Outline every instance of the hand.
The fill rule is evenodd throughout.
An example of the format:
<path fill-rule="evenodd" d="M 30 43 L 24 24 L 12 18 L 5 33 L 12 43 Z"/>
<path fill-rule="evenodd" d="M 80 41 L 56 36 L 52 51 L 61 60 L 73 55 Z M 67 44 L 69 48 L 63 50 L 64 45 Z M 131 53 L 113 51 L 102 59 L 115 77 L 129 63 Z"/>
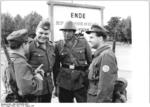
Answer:
<path fill-rule="evenodd" d="M 35 69 L 35 72 L 36 74 L 39 73 L 43 76 L 44 76 L 44 70 L 42 69 L 43 65 L 42 63 L 38 68 Z"/>
<path fill-rule="evenodd" d="M 42 69 L 38 70 L 37 73 L 38 73 L 42 76 L 44 77 L 44 70 Z"/>
<path fill-rule="evenodd" d="M 123 102 L 126 102 L 127 100 L 127 98 L 123 95 L 121 95 L 120 98 Z"/>
<path fill-rule="evenodd" d="M 54 95 L 57 97 L 59 96 L 59 88 L 60 87 L 56 86 L 54 91 Z"/>
<path fill-rule="evenodd" d="M 43 80 L 43 76 L 42 78 L 41 74 L 38 73 L 34 76 L 41 80 Z"/>

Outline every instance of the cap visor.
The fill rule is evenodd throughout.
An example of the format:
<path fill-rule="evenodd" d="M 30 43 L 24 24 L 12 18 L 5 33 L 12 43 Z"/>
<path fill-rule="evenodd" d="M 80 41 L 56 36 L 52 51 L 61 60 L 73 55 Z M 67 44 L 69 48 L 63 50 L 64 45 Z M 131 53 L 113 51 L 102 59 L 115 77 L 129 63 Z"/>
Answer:
<path fill-rule="evenodd" d="M 77 31 L 74 29 L 60 29 L 60 31 Z"/>
<path fill-rule="evenodd" d="M 87 34 L 96 33 L 98 31 L 86 31 Z"/>
<path fill-rule="evenodd" d="M 92 32 L 90 31 L 86 31 L 87 34 L 90 34 Z"/>

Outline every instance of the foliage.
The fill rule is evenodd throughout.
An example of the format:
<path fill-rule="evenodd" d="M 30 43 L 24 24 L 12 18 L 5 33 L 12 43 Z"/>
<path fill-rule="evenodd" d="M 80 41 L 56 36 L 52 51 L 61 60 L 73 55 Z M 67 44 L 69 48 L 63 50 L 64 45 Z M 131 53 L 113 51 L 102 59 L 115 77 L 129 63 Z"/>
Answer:
<path fill-rule="evenodd" d="M 5 39 L 6 44 L 7 43 L 6 38 L 7 36 L 15 30 L 23 29 L 24 28 L 28 29 L 29 33 L 29 35 L 32 34 L 34 34 L 37 26 L 39 22 L 42 18 L 42 16 L 35 12 L 32 12 L 23 18 L 19 15 L 17 15 L 14 17 L 12 17 L 9 13 L 5 13 L 1 15 L 1 27 L 2 35 Z"/>
<path fill-rule="evenodd" d="M 16 15 L 16 17 L 14 17 L 15 26 L 15 30 L 17 30 L 25 28 L 25 26 L 24 21 L 20 15 Z"/>
<path fill-rule="evenodd" d="M 28 29 L 29 33 L 29 34 L 33 34 L 35 31 L 38 24 L 42 18 L 43 17 L 35 12 L 31 12 L 29 15 L 25 16 L 24 20 L 25 24 L 25 28 Z"/>
<path fill-rule="evenodd" d="M 7 13 L 6 14 L 2 14 L 1 17 L 1 28 L 2 26 L 1 31 L 2 32 L 1 35 L 2 36 L 4 37 L 6 43 L 7 43 L 6 38 L 14 29 L 15 31 L 15 24 L 13 19 L 11 15 Z"/>
<path fill-rule="evenodd" d="M 108 25 L 103 26 L 108 30 L 108 37 L 109 35 L 108 39 L 110 40 L 114 40 L 114 39 L 118 41 L 128 43 L 132 43 L 131 26 L 131 17 L 127 17 L 126 19 L 122 19 L 119 17 L 110 17 L 112 18 L 108 21 Z"/>

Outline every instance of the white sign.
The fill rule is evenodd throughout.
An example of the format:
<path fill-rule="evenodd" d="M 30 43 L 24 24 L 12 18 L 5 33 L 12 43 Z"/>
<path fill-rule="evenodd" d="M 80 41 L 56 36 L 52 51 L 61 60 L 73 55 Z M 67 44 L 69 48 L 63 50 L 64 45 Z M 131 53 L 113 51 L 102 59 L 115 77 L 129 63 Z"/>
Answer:
<path fill-rule="evenodd" d="M 70 21 L 74 22 L 75 25 L 77 29 L 77 32 L 82 31 L 84 31 L 89 30 L 92 24 L 96 24 L 101 25 L 101 19 L 102 21 L 101 17 L 102 13 L 101 15 L 101 10 L 99 9 L 94 9 L 78 7 L 61 6 L 56 6 L 58 5 L 54 6 L 53 11 L 54 33 L 54 41 L 59 41 L 57 40 L 63 39 L 63 35 L 62 31 L 59 30 L 63 27 L 63 26 L 66 21 Z"/>

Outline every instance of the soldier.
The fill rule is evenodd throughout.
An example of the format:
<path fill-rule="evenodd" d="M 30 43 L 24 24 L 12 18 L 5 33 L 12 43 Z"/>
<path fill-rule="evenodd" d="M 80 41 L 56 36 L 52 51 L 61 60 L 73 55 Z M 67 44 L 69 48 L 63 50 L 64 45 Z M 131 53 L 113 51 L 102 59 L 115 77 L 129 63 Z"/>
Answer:
<path fill-rule="evenodd" d="M 118 78 L 115 82 L 113 95 L 113 99 L 112 102 L 119 103 L 125 103 L 127 100 L 127 90 L 126 90 L 128 83 L 126 79 L 119 77 L 121 78 Z"/>
<path fill-rule="evenodd" d="M 26 29 L 22 29 L 22 30 L 15 31 L 10 34 L 7 38 L 9 44 L 10 50 L 10 59 L 12 63 L 12 65 L 9 64 L 5 71 L 5 81 L 7 85 L 7 89 L 9 89 L 10 90 L 6 92 L 9 92 L 6 98 L 6 102 L 32 102 L 35 96 L 40 94 L 42 92 L 43 88 L 43 78 L 39 71 L 42 71 L 38 67 L 34 73 L 32 68 L 27 62 L 25 55 L 28 51 L 29 47 L 28 42 L 27 31 Z"/>
<path fill-rule="evenodd" d="M 40 102 L 51 102 L 51 100 L 53 88 L 54 87 L 53 84 L 52 78 L 53 66 L 55 62 L 55 56 L 53 43 L 50 40 L 49 42 L 50 30 L 50 22 L 47 20 L 42 20 L 38 25 L 36 31 L 36 36 L 32 42 L 30 44 L 29 49 L 28 60 L 29 64 L 31 64 L 34 69 L 38 67 L 39 65 L 43 64 L 42 70 L 43 68 L 44 72 L 44 89 L 42 93 L 37 98 L 39 103 Z"/>
<path fill-rule="evenodd" d="M 88 34 L 90 34 L 90 39 L 89 41 L 92 48 L 96 49 L 93 60 L 89 68 L 89 76 L 88 74 L 89 84 L 88 97 L 87 101 L 90 102 L 99 102 L 101 103 L 112 102 L 112 96 L 114 88 L 114 84 L 118 76 L 118 70 L 116 58 L 114 54 L 109 46 L 105 44 L 106 34 L 105 30 L 103 27 L 96 25 L 92 25 L 91 30 L 86 32 Z"/>
<path fill-rule="evenodd" d="M 76 28 L 72 21 L 67 21 L 62 29 L 59 29 L 63 32 L 64 38 L 64 40 L 61 40 L 56 43 L 56 59 L 54 75 L 57 87 L 56 90 L 56 94 L 58 94 L 59 98 L 59 102 L 73 102 L 74 97 L 75 98 L 77 102 L 86 102 L 87 98 L 87 89 L 88 85 L 87 74 L 87 70 L 90 63 L 91 63 L 92 57 L 90 48 L 87 42 L 83 37 L 77 38 L 75 35 Z"/>

